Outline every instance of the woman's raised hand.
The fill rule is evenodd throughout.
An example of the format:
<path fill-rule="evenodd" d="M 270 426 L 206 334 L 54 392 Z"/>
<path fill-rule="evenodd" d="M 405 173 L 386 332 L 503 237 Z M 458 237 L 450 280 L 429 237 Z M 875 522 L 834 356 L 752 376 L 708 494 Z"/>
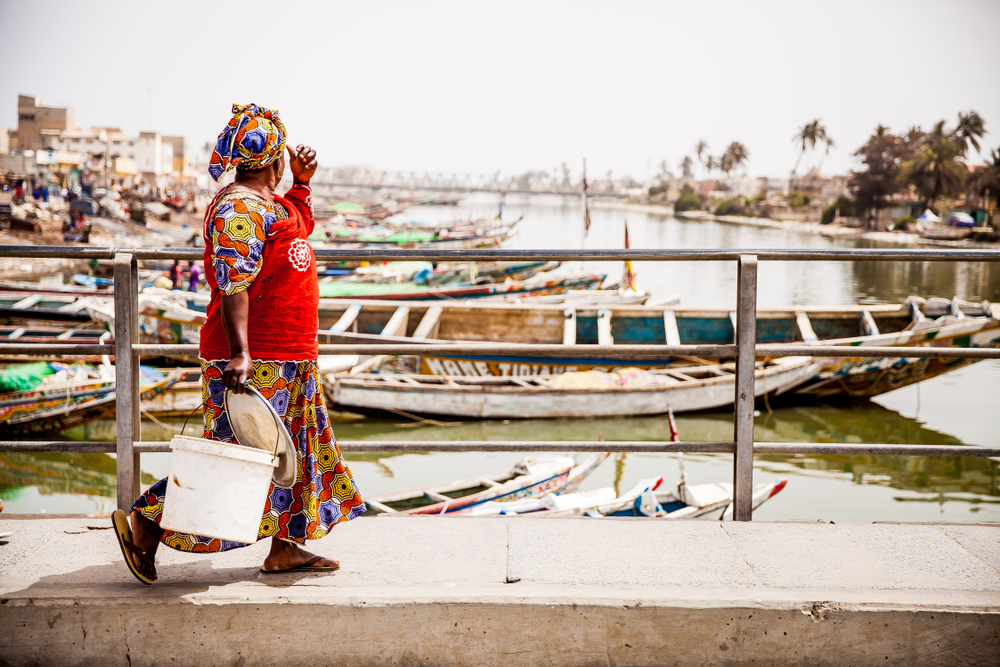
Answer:
<path fill-rule="evenodd" d="M 309 147 L 300 144 L 293 150 L 289 145 L 287 148 L 290 156 L 289 163 L 293 178 L 294 184 L 300 184 L 307 185 L 317 169 L 316 152 Z"/>

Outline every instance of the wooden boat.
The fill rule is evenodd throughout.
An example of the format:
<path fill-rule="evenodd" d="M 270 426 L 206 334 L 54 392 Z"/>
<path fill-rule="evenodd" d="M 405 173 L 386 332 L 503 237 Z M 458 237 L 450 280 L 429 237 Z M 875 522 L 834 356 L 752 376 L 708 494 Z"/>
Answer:
<path fill-rule="evenodd" d="M 495 419 L 580 418 L 665 414 L 671 407 L 678 413 L 730 406 L 734 400 L 735 364 L 729 363 L 669 368 L 654 372 L 632 369 L 611 373 L 600 371 L 574 372 L 547 376 L 484 378 L 419 376 L 382 373 L 333 377 L 332 397 L 335 405 L 352 410 L 377 410 L 457 417 Z M 754 396 L 780 395 L 814 376 L 820 364 L 805 355 L 759 363 L 755 375 Z"/>
<path fill-rule="evenodd" d="M 728 482 L 688 485 L 683 483 L 670 490 L 661 490 L 663 477 L 639 481 L 633 488 L 616 497 L 613 487 L 605 487 L 584 492 L 545 496 L 503 503 L 488 502 L 468 510 L 455 513 L 476 516 L 517 515 L 545 516 L 578 515 L 597 517 L 645 517 L 671 519 L 690 519 L 706 517 L 717 513 L 720 520 L 732 515 L 733 485 Z M 784 477 L 773 481 L 756 485 L 752 497 L 752 508 L 756 509 L 783 489 L 788 481 Z"/>
<path fill-rule="evenodd" d="M 202 373 L 200 368 L 176 369 L 177 381 L 164 391 L 141 401 L 141 410 L 143 414 L 161 418 L 186 418 L 203 405 L 202 384 Z"/>
<path fill-rule="evenodd" d="M 374 227 L 360 228 L 356 225 L 352 227 L 327 225 L 325 230 L 311 236 L 311 240 L 326 241 L 333 244 L 354 244 L 359 243 L 372 246 L 423 247 L 435 247 L 442 242 L 465 240 L 473 241 L 488 238 L 506 238 L 512 235 L 521 218 L 511 222 L 505 222 L 494 219 L 428 226 L 385 224 Z"/>
<path fill-rule="evenodd" d="M 0 291 L 0 322 L 14 324 L 72 323 L 77 324 L 89 322 L 91 319 L 85 311 L 85 305 L 93 296 L 73 293 L 47 292 L 33 293 L 12 291 Z"/>
<path fill-rule="evenodd" d="M 524 281 L 513 281 L 468 285 L 445 285 L 438 287 L 430 287 L 414 283 L 365 283 L 338 281 L 319 283 L 320 298 L 349 299 L 363 299 L 398 301 L 425 301 L 463 299 L 474 299 L 486 297 L 523 295 L 528 296 L 559 294 L 573 290 L 595 290 L 604 282 L 606 275 L 586 275 L 572 278 L 548 278 L 540 276 Z"/>
<path fill-rule="evenodd" d="M 606 452 L 592 455 L 579 465 L 574 465 L 571 457 L 556 457 L 537 459 L 530 456 L 517 463 L 511 471 L 493 475 L 486 475 L 434 486 L 366 497 L 366 502 L 371 511 L 382 513 L 429 514 L 438 515 L 452 514 L 491 501 L 507 501 L 541 496 L 549 493 L 558 494 L 567 490 L 574 490 L 610 454 Z"/>
<path fill-rule="evenodd" d="M 735 313 L 729 311 L 655 306 L 576 307 L 545 304 L 467 303 L 420 304 L 356 302 L 338 311 L 333 303 L 319 314 L 322 342 L 392 343 L 457 341 L 585 345 L 590 344 L 718 344 L 735 342 Z M 975 304 L 956 299 L 911 297 L 901 304 L 798 308 L 757 312 L 757 343 L 800 343 L 806 352 L 809 345 L 886 346 L 1000 347 L 1000 305 L 987 302 Z M 419 355 L 387 358 L 381 369 L 408 374 L 474 378 L 548 376 L 570 371 L 631 367 L 658 369 L 692 364 L 691 360 L 666 355 L 642 357 L 582 357 L 571 353 L 546 357 L 506 355 L 500 346 L 482 355 Z M 967 359 L 928 360 L 867 358 L 861 356 L 849 359 L 821 359 L 816 374 L 797 391 L 798 395 L 849 396 L 874 396 L 975 362 Z"/>
<path fill-rule="evenodd" d="M 826 358 L 818 374 L 793 391 L 796 396 L 814 398 L 868 398 L 919 382 L 974 363 L 973 359 L 947 358 L 932 359 L 868 357 L 862 356 L 865 347 L 879 346 L 896 347 L 960 347 L 975 348 L 1000 346 L 1000 304 L 973 304 L 959 300 L 933 299 L 927 300 L 911 297 L 907 302 L 911 316 L 909 324 L 900 331 L 879 332 L 878 323 L 862 316 L 862 326 L 869 333 L 865 335 L 823 343 L 856 346 L 860 356 L 847 358 Z M 821 343 L 811 339 L 805 345 Z"/>
<path fill-rule="evenodd" d="M 434 264 L 425 260 L 375 263 L 350 269 L 333 268 L 326 271 L 338 271 L 332 275 L 347 276 L 341 280 L 356 282 L 411 282 L 419 274 L 426 285 L 434 287 L 449 285 L 469 285 L 482 283 L 526 280 L 540 273 L 556 269 L 560 266 L 560 262 L 531 261 L 527 262 L 469 262 L 459 263 L 453 262 Z M 331 281 L 321 278 L 321 283 Z"/>
<path fill-rule="evenodd" d="M 729 482 L 698 484 L 694 485 L 680 484 L 676 488 L 661 491 L 655 480 L 642 480 L 633 491 L 623 495 L 625 503 L 619 499 L 595 508 L 589 515 L 621 517 L 633 517 L 644 516 L 671 519 L 686 519 L 703 517 L 719 512 L 720 521 L 732 515 L 733 485 Z M 784 478 L 759 484 L 754 487 L 751 504 L 753 509 L 757 509 L 764 502 L 783 490 L 788 480 Z M 645 491 L 635 492 L 644 487 Z"/>
<path fill-rule="evenodd" d="M 972 228 L 962 227 L 950 227 L 939 225 L 928 225 L 918 222 L 916 226 L 918 234 L 921 238 L 933 240 L 949 240 L 953 241 L 962 240 L 970 236 L 973 232 Z"/>
<path fill-rule="evenodd" d="M 646 303 L 651 297 L 650 293 L 643 291 L 629 291 L 610 286 L 599 289 L 571 290 L 561 294 L 532 296 L 506 295 L 490 298 L 507 301 L 515 301 L 522 304 L 553 304 L 566 306 L 583 307 L 633 305 L 641 305 Z M 676 305 L 680 300 L 676 297 L 672 297 L 667 300 L 659 300 L 658 305 Z"/>
<path fill-rule="evenodd" d="M 502 514 L 524 514 L 553 515 L 582 514 L 589 516 L 661 517 L 670 519 L 699 518 L 720 510 L 720 520 L 724 518 L 733 504 L 733 484 L 728 482 L 690 485 L 685 471 L 683 453 L 677 453 L 680 476 L 677 486 L 670 491 L 661 490 L 663 477 L 640 480 L 633 488 L 618 496 L 614 488 L 608 487 L 578 493 L 550 494 L 537 498 L 520 500 L 506 503 L 486 502 L 466 511 L 472 515 L 483 516 Z M 761 504 L 781 491 L 786 484 L 786 479 L 782 478 L 772 482 L 756 485 L 752 495 L 752 508 L 756 509 Z M 672 443 L 678 441 L 678 433 L 672 410 L 667 411 Z"/>
<path fill-rule="evenodd" d="M 114 368 L 107 364 L 97 367 L 79 365 L 67 367 L 58 373 L 48 377 L 38 386 L 30 390 L 10 392 L 0 396 L 0 433 L 9 436 L 51 434 L 113 415 L 116 410 Z M 180 378 L 177 372 L 162 373 L 158 370 L 147 366 L 140 366 L 140 397 L 148 401 L 171 386 Z"/>
<path fill-rule="evenodd" d="M 319 304 L 320 343 L 409 343 L 458 341 L 584 345 L 733 343 L 735 338 L 735 312 L 656 305 L 581 306 L 539 303 L 499 303 L 482 300 L 425 302 L 321 298 Z M 954 299 L 912 297 L 899 304 L 793 308 L 757 311 L 757 342 L 866 346 L 1000 347 L 1000 305 L 985 302 L 976 304 Z M 521 377 L 593 369 L 607 370 L 631 366 L 653 370 L 692 362 L 663 354 L 628 358 L 574 356 L 572 352 L 548 357 L 522 357 L 506 354 L 499 347 L 484 355 L 417 355 L 386 358 L 382 368 L 415 375 L 444 375 L 456 377 Z M 828 360 L 812 379 L 795 392 L 800 395 L 873 396 L 974 362 L 966 359 L 931 360 L 906 359 L 891 361 L 861 357 Z M 205 315 L 189 307 L 203 308 L 208 296 L 147 288 L 140 297 L 142 342 L 195 343 Z M 88 318 L 113 323 L 112 302 L 93 298 L 83 305 Z M 51 309 L 26 308 L 7 321 L 20 325 L 47 322 Z"/>

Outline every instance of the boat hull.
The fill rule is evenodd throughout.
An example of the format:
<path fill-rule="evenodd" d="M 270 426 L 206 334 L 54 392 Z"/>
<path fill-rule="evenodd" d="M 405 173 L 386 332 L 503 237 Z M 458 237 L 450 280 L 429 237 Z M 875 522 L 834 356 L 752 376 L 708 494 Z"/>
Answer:
<path fill-rule="evenodd" d="M 827 358 L 821 371 L 794 391 L 797 396 L 815 398 L 869 398 L 926 380 L 974 363 L 973 359 L 941 358 L 936 359 L 865 357 Z M 1000 329 L 996 320 L 978 318 L 974 320 L 963 320 L 926 330 L 868 337 L 844 342 L 848 344 L 857 344 L 860 350 L 868 346 L 958 348 L 1000 348 Z"/>
<path fill-rule="evenodd" d="M 40 392 L 25 392 L 17 396 L 18 405 L 12 409 L 5 409 L 4 422 L 0 424 L 0 436 L 19 436 L 57 433 L 101 419 L 113 416 L 116 410 L 115 381 L 108 381 L 85 388 Z M 178 380 L 179 374 L 171 373 L 157 381 L 143 386 L 140 393 L 141 400 L 149 401 L 166 391 Z M 24 403 L 32 394 L 37 394 L 33 403 Z M 67 403 L 67 393 L 71 397 Z"/>
<path fill-rule="evenodd" d="M 383 410 L 466 418 L 495 419 L 586 418 L 651 415 L 664 414 L 670 409 L 676 412 L 688 412 L 725 407 L 734 402 L 735 376 L 726 375 L 697 381 L 648 387 L 593 389 L 559 389 L 483 384 L 440 385 L 400 383 L 392 384 L 384 380 L 357 380 L 348 378 L 336 381 L 332 398 L 336 405 L 349 409 Z M 756 397 L 783 393 L 812 377 L 818 367 L 808 356 L 782 359 L 772 367 L 756 372 L 754 392 Z"/>

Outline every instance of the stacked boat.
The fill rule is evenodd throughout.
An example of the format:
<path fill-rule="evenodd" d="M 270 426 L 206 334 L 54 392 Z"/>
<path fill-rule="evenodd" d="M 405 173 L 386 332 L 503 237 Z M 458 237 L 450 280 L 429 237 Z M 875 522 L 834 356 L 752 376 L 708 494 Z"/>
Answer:
<path fill-rule="evenodd" d="M 461 343 L 481 345 L 483 349 L 454 354 L 379 355 L 363 358 L 347 354 L 323 361 L 329 401 L 351 411 L 382 411 L 467 418 L 574 418 L 663 414 L 670 405 L 677 413 L 726 407 L 734 401 L 735 361 L 651 354 L 639 356 L 587 354 L 587 347 L 641 344 L 727 344 L 735 341 L 735 313 L 723 310 L 691 309 L 677 305 L 615 303 L 609 289 L 607 297 L 584 301 L 565 291 L 561 304 L 527 298 L 505 301 L 487 299 L 451 300 L 321 297 L 319 309 L 320 343 Z M 837 398 L 869 398 L 974 363 L 969 359 L 882 358 L 864 355 L 865 347 L 997 347 L 1000 343 L 1000 305 L 913 296 L 900 304 L 762 310 L 757 313 L 757 343 L 791 343 L 802 347 L 800 356 L 756 360 L 754 394 L 761 400 L 793 397 L 798 401 Z M 30 296 L 18 291 L 1 304 L 0 335 L 27 342 L 98 342 L 114 330 L 113 300 L 103 295 L 52 292 Z M 197 343 L 208 296 L 147 287 L 139 296 L 140 340 L 152 343 Z M 509 344 L 564 344 L 565 351 L 547 356 L 528 356 L 504 351 Z M 857 347 L 858 355 L 846 358 L 812 357 L 808 348 L 819 344 Z M 527 267 L 490 267 L 496 276 L 505 271 L 529 272 Z"/>
<path fill-rule="evenodd" d="M 330 398 L 337 405 L 356 410 L 381 410 L 456 417 L 517 419 L 622 416 L 663 414 L 669 405 L 678 412 L 726 407 L 734 400 L 735 369 L 732 360 L 714 360 L 666 355 L 631 356 L 574 354 L 572 348 L 555 356 L 526 356 L 504 353 L 505 343 L 566 344 L 584 351 L 586 345 L 666 344 L 728 344 L 735 340 L 735 314 L 727 311 L 624 305 L 612 308 L 555 306 L 544 304 L 455 304 L 419 306 L 360 302 L 346 307 L 325 338 L 329 342 L 482 342 L 482 353 L 412 355 L 359 361 L 350 374 L 329 374 Z M 914 297 L 895 305 L 757 311 L 757 343 L 788 343 L 802 346 L 801 356 L 756 360 L 754 395 L 763 400 L 782 396 L 803 399 L 872 397 L 974 363 L 969 359 L 882 358 L 863 355 L 864 347 L 997 347 L 1000 343 L 1000 305 Z M 859 355 L 848 358 L 810 357 L 809 346 L 819 344 L 858 347 Z"/>

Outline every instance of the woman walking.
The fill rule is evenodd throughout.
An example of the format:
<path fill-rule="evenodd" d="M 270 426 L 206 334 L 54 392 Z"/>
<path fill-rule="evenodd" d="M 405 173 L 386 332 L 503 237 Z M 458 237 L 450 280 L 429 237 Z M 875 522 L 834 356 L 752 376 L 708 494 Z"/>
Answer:
<path fill-rule="evenodd" d="M 247 384 L 257 389 L 282 417 L 297 451 L 296 480 L 289 489 L 271 484 L 257 539 L 272 537 L 270 551 L 260 570 L 268 573 L 295 570 L 336 570 L 340 563 L 305 552 L 299 545 L 325 536 L 335 524 L 360 516 L 367 509 L 344 462 L 328 421 L 317 364 L 318 284 L 315 256 L 306 239 L 313 232 L 314 222 L 309 182 L 317 166 L 314 150 L 301 145 L 288 151 L 293 185 L 282 197 L 274 192 L 285 169 L 286 131 L 276 112 L 253 105 L 233 105 L 233 117 L 221 134 L 208 168 L 215 181 L 231 168 L 236 168 L 235 183 L 221 190 L 207 209 L 204 227 L 206 280 L 212 293 L 199 343 L 204 386 L 204 438 L 233 442 L 235 437 L 222 401 L 226 388 L 242 393 Z M 113 518 L 125 559 L 134 575 L 148 585 L 156 579 L 154 556 L 160 542 L 180 551 L 215 552 L 246 546 L 241 543 L 171 532 L 158 527 L 166 492 L 166 478 L 151 486 L 134 504 L 129 518 L 119 509 Z"/>

